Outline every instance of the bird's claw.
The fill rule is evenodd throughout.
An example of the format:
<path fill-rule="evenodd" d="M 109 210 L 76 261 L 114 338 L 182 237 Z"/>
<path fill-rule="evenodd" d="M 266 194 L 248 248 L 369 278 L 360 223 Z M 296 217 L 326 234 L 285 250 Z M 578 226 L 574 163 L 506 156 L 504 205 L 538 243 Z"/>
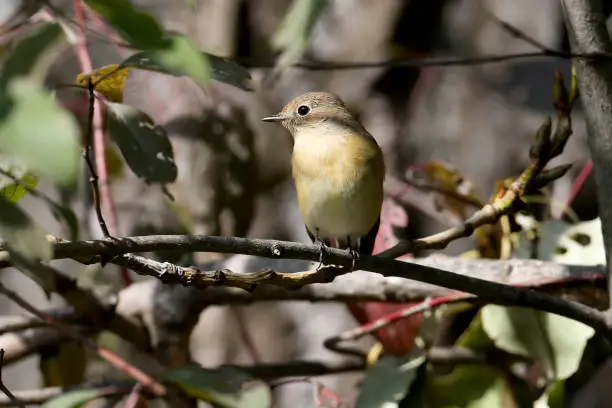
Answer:
<path fill-rule="evenodd" d="M 316 269 L 316 271 L 319 271 L 324 265 L 324 260 L 326 255 L 327 249 L 327 245 L 321 240 L 317 240 L 316 244 L 318 245 L 319 249 L 319 264 Z"/>
<path fill-rule="evenodd" d="M 348 247 L 347 250 L 351 256 L 352 258 L 352 262 L 350 271 L 354 271 L 355 269 L 356 264 L 359 259 L 359 251 L 350 247 Z"/>

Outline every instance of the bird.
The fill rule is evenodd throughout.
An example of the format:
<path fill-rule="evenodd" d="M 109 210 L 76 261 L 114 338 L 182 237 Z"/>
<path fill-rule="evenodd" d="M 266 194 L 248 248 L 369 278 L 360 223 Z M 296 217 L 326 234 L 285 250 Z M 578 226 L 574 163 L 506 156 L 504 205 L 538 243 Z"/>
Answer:
<path fill-rule="evenodd" d="M 383 199 L 383 184 L 385 176 L 385 164 L 382 150 L 375 139 L 349 110 L 338 95 L 327 92 L 308 92 L 296 97 L 287 103 L 278 114 L 261 118 L 265 122 L 279 123 L 290 133 L 293 143 L 291 162 L 292 174 L 295 183 L 299 207 L 309 238 L 320 247 L 319 269 L 323 264 L 326 251 L 333 243 L 336 248 L 348 250 L 353 258 L 353 269 L 360 254 L 371 255 L 380 223 L 380 216 Z"/>

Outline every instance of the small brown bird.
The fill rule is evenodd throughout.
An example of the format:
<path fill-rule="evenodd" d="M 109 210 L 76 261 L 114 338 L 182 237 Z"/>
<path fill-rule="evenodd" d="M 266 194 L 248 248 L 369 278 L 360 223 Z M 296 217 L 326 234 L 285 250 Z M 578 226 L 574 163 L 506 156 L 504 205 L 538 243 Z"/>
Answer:
<path fill-rule="evenodd" d="M 299 205 L 309 237 L 321 247 L 321 264 L 325 249 L 334 241 L 336 247 L 349 250 L 355 259 L 359 253 L 371 254 L 378 229 L 383 198 L 383 183 L 385 175 L 385 166 L 382 152 L 376 141 L 349 111 L 338 96 L 327 92 L 314 92 L 301 95 L 291 101 L 278 114 L 261 119 L 267 122 L 278 122 L 290 132 L 294 142 L 292 157 L 292 173 L 295 181 Z"/>

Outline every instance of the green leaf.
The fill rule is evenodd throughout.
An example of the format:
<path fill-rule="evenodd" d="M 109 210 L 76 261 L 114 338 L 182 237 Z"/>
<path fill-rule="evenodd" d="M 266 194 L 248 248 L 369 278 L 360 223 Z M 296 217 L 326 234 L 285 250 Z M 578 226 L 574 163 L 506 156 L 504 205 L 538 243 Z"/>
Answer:
<path fill-rule="evenodd" d="M 508 391 L 508 385 L 505 377 L 502 372 L 495 368 L 486 366 L 456 366 L 450 374 L 442 376 L 432 376 L 429 385 L 428 395 L 429 406 L 438 407 L 453 407 L 480 408 L 517 406 L 506 400 L 512 396 Z"/>
<path fill-rule="evenodd" d="M 0 195 L 10 202 L 17 203 L 28 190 L 23 185 L 27 186 L 31 190 L 35 189 L 38 183 L 38 178 L 36 174 L 28 171 L 22 159 L 6 155 L 0 153 Z M 42 199 L 49 207 L 55 219 L 60 222 L 64 222 L 69 229 L 70 235 L 70 240 L 76 240 L 78 232 L 78 220 L 73 210 L 62 206 L 57 203 L 44 194 L 39 194 L 37 198 Z M 21 183 L 16 183 L 14 179 L 21 180 Z M 7 173 L 14 177 L 8 177 Z"/>
<path fill-rule="evenodd" d="M 8 94 L 9 100 L 5 108 L 4 115 L 0 115 L 0 151 L 8 155 L 14 155 L 23 159 L 27 168 L 51 179 L 64 186 L 71 185 L 76 181 L 80 152 L 77 140 L 79 133 L 76 121 L 68 112 L 58 106 L 49 92 L 27 79 L 13 79 L 8 86 Z"/>
<path fill-rule="evenodd" d="M 405 396 L 410 388 L 411 383 L 415 380 L 418 368 L 425 362 L 425 358 L 421 357 L 416 358 L 409 356 L 400 357 L 390 356 L 384 356 L 366 371 L 365 378 L 362 384 L 360 393 L 357 400 L 356 408 L 397 408 L 399 403 Z"/>
<path fill-rule="evenodd" d="M 28 191 L 34 189 L 38 184 L 39 180 L 39 176 L 31 172 L 27 172 L 26 174 L 19 179 L 19 183 L 14 182 L 3 187 L 0 191 L 0 195 L 8 201 L 14 203 L 16 203 L 23 198 Z"/>
<path fill-rule="evenodd" d="M 228 58 L 223 58 L 207 53 L 200 53 L 209 60 L 212 79 L 232 85 L 246 90 L 250 89 L 248 83 L 251 78 L 250 72 L 243 66 Z M 186 75 L 182 69 L 171 69 L 156 62 L 154 57 L 154 53 L 145 51 L 133 55 L 122 62 L 121 66 L 158 72 L 176 76 Z"/>
<path fill-rule="evenodd" d="M 563 221 L 555 220 L 547 220 L 539 224 L 540 234 L 540 239 L 538 243 L 538 259 L 573 265 L 605 265 L 606 261 L 600 217 L 595 219 L 579 223 L 573 225 Z M 528 258 L 530 253 L 530 243 L 526 231 L 535 226 L 535 221 L 530 217 L 520 215 L 515 218 L 524 230 L 519 235 L 519 244 L 515 256 L 521 258 Z"/>
<path fill-rule="evenodd" d="M 307 47 L 312 32 L 317 20 L 324 8 L 327 4 L 327 0 L 294 0 L 292 5 L 272 39 L 272 47 L 276 50 L 281 50 L 282 53 L 277 62 L 277 67 L 282 68 L 286 67 L 296 62 L 300 59 Z"/>
<path fill-rule="evenodd" d="M 47 54 L 51 53 L 54 45 L 57 45 L 66 38 L 62 35 L 62 30 L 58 24 L 48 23 L 34 30 L 32 34 L 25 38 L 14 48 L 3 62 L 0 73 L 0 87 L 4 88 L 12 78 L 35 74 L 37 82 L 42 82 L 47 72 L 47 69 L 40 69 L 39 65 L 43 62 L 49 63 L 49 59 L 43 57 Z M 51 57 L 55 58 L 56 54 Z"/>
<path fill-rule="evenodd" d="M 149 14 L 135 8 L 130 1 L 122 0 L 86 0 L 86 2 L 93 10 L 104 18 L 108 24 L 114 28 L 127 40 L 133 45 L 138 48 L 147 49 L 155 49 L 167 46 L 167 41 L 164 37 L 164 30 L 155 18 Z"/>
<path fill-rule="evenodd" d="M 67 387 L 76 386 L 80 384 L 84 381 L 87 361 L 86 350 L 82 345 L 80 341 L 72 340 L 67 340 L 57 344 L 49 345 L 45 347 L 41 348 L 39 355 L 39 366 L 42 377 L 43 383 L 45 387 Z"/>
<path fill-rule="evenodd" d="M 172 146 L 163 128 L 156 126 L 151 118 L 143 112 L 128 105 L 117 103 L 108 103 L 108 129 L 110 137 L 118 146 L 130 169 L 139 177 L 143 179 L 148 183 L 169 183 L 176 180 L 178 170 L 174 161 Z"/>
<path fill-rule="evenodd" d="M 6 200 L 0 196 L 0 238 L 5 242 L 6 248 L 10 255 L 14 265 L 40 285 L 47 293 L 55 288 L 55 284 L 54 275 L 44 272 L 44 265 L 37 262 L 51 259 L 53 254 L 52 247 L 47 238 L 47 233 L 42 227 L 37 224 L 22 210 L 17 205 Z"/>
<path fill-rule="evenodd" d="M 564 317 L 531 309 L 518 307 L 505 307 L 494 305 L 487 305 L 481 309 L 483 328 L 498 348 L 512 353 L 534 358 L 540 361 L 546 368 L 549 379 L 559 380 L 569 378 L 577 369 L 588 340 L 593 336 L 594 330 L 586 325 Z"/>
<path fill-rule="evenodd" d="M 190 38 L 183 36 L 173 36 L 168 46 L 162 49 L 156 51 L 152 51 L 152 59 L 158 62 L 172 71 L 179 72 L 190 77 L 200 84 L 206 84 L 210 79 L 210 64 L 205 54 L 201 53 Z"/>
<path fill-rule="evenodd" d="M 52 253 L 52 248 L 50 244 L 47 240 L 47 233 L 42 227 L 37 224 L 20 208 L 15 204 L 8 201 L 0 196 L 0 236 L 7 245 L 9 252 L 17 252 L 26 258 L 39 261 L 51 259 Z"/>
<path fill-rule="evenodd" d="M 562 408 L 566 406 L 565 401 L 565 381 L 556 381 L 553 385 L 549 386 L 539 399 L 534 403 L 534 408 Z"/>
<path fill-rule="evenodd" d="M 193 363 L 182 366 L 163 375 L 163 380 L 171 382 L 179 386 L 183 391 L 192 396 L 223 408 L 240 408 L 244 407 L 255 408 L 270 408 L 272 403 L 270 390 L 265 383 L 254 380 L 246 374 L 233 368 L 225 367 L 214 370 L 203 368 Z"/>
<path fill-rule="evenodd" d="M 70 391 L 48 401 L 41 405 L 42 408 L 79 408 L 84 407 L 86 403 L 98 398 L 104 397 L 99 390 L 77 390 L 75 391 Z"/>
<path fill-rule="evenodd" d="M 107 22 L 121 33 L 123 37 L 136 47 L 150 52 L 149 57 L 170 71 L 179 72 L 183 75 L 188 75 L 200 84 L 206 84 L 210 78 L 210 67 L 206 55 L 199 52 L 193 41 L 182 35 L 168 36 L 154 17 L 132 6 L 127 0 L 86 0 L 92 9 L 105 18 Z"/>

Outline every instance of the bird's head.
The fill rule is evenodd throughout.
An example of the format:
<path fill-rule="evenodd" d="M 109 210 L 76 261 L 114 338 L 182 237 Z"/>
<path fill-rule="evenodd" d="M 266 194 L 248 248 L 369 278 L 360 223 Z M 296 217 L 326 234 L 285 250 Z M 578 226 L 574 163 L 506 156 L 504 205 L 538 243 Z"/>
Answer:
<path fill-rule="evenodd" d="M 337 122 L 344 123 L 354 120 L 343 102 L 337 95 L 326 92 L 309 92 L 301 95 L 295 98 L 285 105 L 281 111 L 277 114 L 263 118 L 261 119 L 266 122 L 274 122 L 279 123 L 288 130 L 294 136 L 298 131 L 323 125 L 330 122 Z"/>

